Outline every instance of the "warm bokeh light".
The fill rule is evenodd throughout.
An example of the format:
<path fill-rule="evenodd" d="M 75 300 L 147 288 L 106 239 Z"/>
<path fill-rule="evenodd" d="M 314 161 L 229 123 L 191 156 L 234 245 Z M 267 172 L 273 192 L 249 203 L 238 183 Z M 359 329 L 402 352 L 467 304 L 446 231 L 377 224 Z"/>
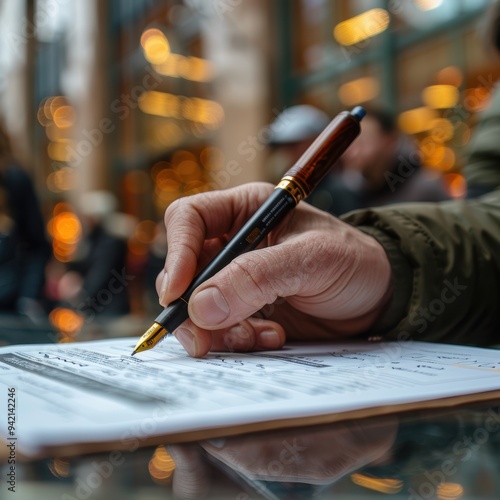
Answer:
<path fill-rule="evenodd" d="M 465 492 L 461 484 L 445 482 L 438 485 L 436 491 L 436 497 L 440 500 L 455 500 L 461 498 Z"/>
<path fill-rule="evenodd" d="M 336 25 L 333 32 L 334 37 L 337 42 L 345 46 L 350 46 L 375 36 L 386 30 L 390 22 L 390 16 L 387 10 L 376 8 L 367 11 L 361 14 L 346 20 Z"/>
<path fill-rule="evenodd" d="M 484 86 L 479 87 L 471 88 L 464 90 L 462 97 L 463 104 L 466 109 L 471 112 L 480 112 L 487 108 L 489 104 L 491 97 L 491 93 L 489 89 Z"/>
<path fill-rule="evenodd" d="M 183 110 L 183 116 L 187 119 L 204 125 L 210 128 L 216 128 L 222 124 L 224 119 L 224 112 L 222 106 L 218 103 L 214 101 L 195 97 L 184 99 L 182 108 Z"/>
<path fill-rule="evenodd" d="M 155 451 L 148 465 L 148 469 L 151 476 L 154 481 L 159 484 L 167 484 L 171 481 L 175 467 L 174 461 L 167 451 L 164 446 L 158 446 Z"/>
<path fill-rule="evenodd" d="M 138 104 L 140 108 L 144 113 L 163 117 L 182 118 L 180 110 L 180 100 L 179 96 L 173 94 L 155 91 L 146 91 L 141 97 Z"/>
<path fill-rule="evenodd" d="M 338 93 L 340 101 L 347 106 L 351 106 L 374 99 L 380 93 L 380 86 L 378 80 L 373 77 L 364 77 L 346 83 L 340 86 Z"/>
<path fill-rule="evenodd" d="M 436 75 L 436 84 L 452 85 L 456 87 L 460 86 L 463 80 L 463 73 L 458 67 L 454 66 L 448 66 L 440 70 Z"/>
<path fill-rule="evenodd" d="M 196 156 L 192 152 L 185 149 L 177 149 L 173 154 L 171 160 L 173 166 L 175 167 L 181 163 L 185 161 L 196 161 Z"/>
<path fill-rule="evenodd" d="M 433 85 L 425 88 L 422 93 L 422 100 L 428 107 L 436 109 L 442 109 L 454 107 L 457 103 L 459 98 L 459 93 L 456 87 L 452 85 L 443 85 Z"/>
<path fill-rule="evenodd" d="M 56 477 L 61 478 L 67 478 L 70 474 L 70 464 L 68 460 L 60 458 L 55 458 L 49 462 L 48 467 L 51 473 Z"/>
<path fill-rule="evenodd" d="M 210 128 L 216 128 L 223 124 L 224 117 L 224 112 L 222 106 L 218 103 L 211 100 L 194 97 L 190 97 L 180 96 L 168 93 L 155 91 L 148 91 L 141 95 L 139 102 L 139 107 L 144 113 L 158 116 L 185 119 L 205 125 Z"/>
<path fill-rule="evenodd" d="M 157 176 L 162 170 L 168 169 L 172 166 L 169 162 L 165 161 L 157 161 L 153 166 L 150 173 L 152 180 L 155 181 Z"/>
<path fill-rule="evenodd" d="M 54 217 L 52 224 L 52 233 L 55 238 L 61 241 L 69 244 L 76 243 L 81 236 L 82 230 L 81 225 L 75 214 L 68 212 L 64 212 Z"/>
<path fill-rule="evenodd" d="M 421 10 L 426 11 L 434 9 L 442 5 L 443 1 L 444 0 L 414 0 L 415 5 Z"/>
<path fill-rule="evenodd" d="M 440 171 L 449 171 L 454 167 L 456 159 L 454 151 L 450 148 L 438 143 L 431 143 L 426 148 L 425 144 L 421 149 L 424 159 L 424 164 L 427 166 Z"/>
<path fill-rule="evenodd" d="M 178 173 L 179 179 L 183 182 L 188 182 L 200 179 L 201 175 L 201 170 L 199 165 L 196 161 L 190 160 L 186 160 L 179 163 L 176 167 L 176 172 Z"/>
<path fill-rule="evenodd" d="M 450 120 L 443 118 L 437 118 L 432 121 L 430 125 L 430 133 L 431 137 L 435 142 L 439 142 L 441 143 L 446 142 L 452 139 L 454 134 L 454 127 Z"/>
<path fill-rule="evenodd" d="M 64 202 L 59 202 L 54 206 L 53 211 L 53 216 L 58 215 L 64 212 L 71 212 L 71 207 L 68 203 Z"/>
<path fill-rule="evenodd" d="M 68 105 L 62 105 L 54 110 L 53 115 L 53 119 L 54 123 L 57 127 L 61 129 L 65 129 L 69 128 L 75 124 L 76 118 L 76 113 L 73 107 Z"/>
<path fill-rule="evenodd" d="M 399 127 L 405 132 L 409 134 L 417 134 L 429 130 L 434 119 L 438 118 L 437 113 L 432 109 L 425 107 L 419 107 L 404 112 L 399 115 L 398 120 Z"/>
<path fill-rule="evenodd" d="M 467 186 L 465 178 L 463 175 L 456 173 L 449 173 L 444 176 L 444 181 L 448 191 L 451 197 L 460 199 L 466 196 Z"/>
<path fill-rule="evenodd" d="M 72 147 L 72 142 L 63 138 L 62 140 L 55 142 L 50 142 L 47 147 L 47 153 L 50 159 L 60 162 L 68 162 L 71 156 L 70 153 L 70 147 Z"/>
<path fill-rule="evenodd" d="M 60 332 L 66 335 L 70 335 L 71 336 L 77 333 L 82 327 L 84 323 L 84 319 L 81 315 L 74 311 L 66 308 L 58 307 L 51 311 L 49 315 L 49 319 L 52 325 Z"/>
<path fill-rule="evenodd" d="M 53 238 L 52 246 L 54 255 L 56 259 L 62 262 L 69 262 L 76 251 L 77 245 L 80 240 L 82 233 L 82 228 L 79 220 L 75 214 L 69 211 L 59 211 L 55 212 L 53 218 L 48 221 L 47 228 L 49 233 Z"/>
<path fill-rule="evenodd" d="M 170 55 L 170 45 L 164 33 L 158 29 L 152 28 L 145 30 L 141 37 L 141 45 L 142 45 L 145 57 L 151 64 L 162 64 L 166 62 Z"/>
<path fill-rule="evenodd" d="M 214 71 L 213 64 L 205 59 L 194 57 L 186 57 L 179 54 L 175 54 L 171 53 L 166 62 L 154 66 L 155 71 L 159 74 L 175 78 L 183 78 L 187 80 L 199 82 L 207 82 L 213 79 L 214 75 Z"/>
<path fill-rule="evenodd" d="M 399 493 L 402 489 L 404 485 L 403 481 L 398 479 L 380 478 L 376 478 L 368 476 L 363 474 L 356 473 L 351 475 L 351 479 L 353 483 L 362 487 L 375 491 L 382 493 L 389 494 L 394 494 Z"/>

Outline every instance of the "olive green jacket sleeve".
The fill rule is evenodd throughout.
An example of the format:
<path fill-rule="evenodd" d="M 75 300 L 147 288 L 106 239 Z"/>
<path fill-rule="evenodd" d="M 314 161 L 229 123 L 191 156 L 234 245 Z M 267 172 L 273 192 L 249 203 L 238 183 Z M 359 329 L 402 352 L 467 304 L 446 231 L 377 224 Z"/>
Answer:
<path fill-rule="evenodd" d="M 393 275 L 393 298 L 377 327 L 377 331 L 391 338 L 411 338 L 423 340 L 482 345 L 500 344 L 500 89 L 496 90 L 490 106 L 479 118 L 470 147 L 470 153 L 464 170 L 469 188 L 478 192 L 491 192 L 478 199 L 446 202 L 438 204 L 408 204 L 355 212 L 346 215 L 344 219 L 377 239 L 384 247 L 391 263 Z"/>
<path fill-rule="evenodd" d="M 377 239 L 384 247 L 389 257 L 393 273 L 393 298 L 376 330 L 390 338 L 426 340 L 481 345 L 500 343 L 500 189 L 477 200 L 455 201 L 436 204 L 424 203 L 407 204 L 355 212 L 347 215 L 344 219 Z"/>

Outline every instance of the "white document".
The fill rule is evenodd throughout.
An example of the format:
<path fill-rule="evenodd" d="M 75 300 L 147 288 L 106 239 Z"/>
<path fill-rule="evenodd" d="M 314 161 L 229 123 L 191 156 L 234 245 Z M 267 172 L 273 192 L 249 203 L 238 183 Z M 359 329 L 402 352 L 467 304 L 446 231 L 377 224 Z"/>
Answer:
<path fill-rule="evenodd" d="M 44 449 L 74 444 L 111 442 L 120 443 L 121 448 L 136 448 L 155 435 L 166 442 L 175 434 L 203 430 L 218 429 L 218 435 L 224 435 L 224 429 L 248 424 L 335 414 L 346 411 L 417 402 L 496 390 L 500 389 L 500 351 L 420 342 L 361 342 L 306 344 L 286 347 L 282 350 L 248 354 L 228 353 L 211 353 L 201 359 L 190 358 L 173 336 L 153 349 L 130 357 L 137 340 L 133 338 L 68 344 L 13 346 L 0 348 L 0 434 L 5 442 L 15 436 L 18 450 L 28 456 L 41 454 Z M 15 408 L 8 413 L 7 400 L 14 388 Z M 14 425 L 9 435 L 6 414 Z"/>

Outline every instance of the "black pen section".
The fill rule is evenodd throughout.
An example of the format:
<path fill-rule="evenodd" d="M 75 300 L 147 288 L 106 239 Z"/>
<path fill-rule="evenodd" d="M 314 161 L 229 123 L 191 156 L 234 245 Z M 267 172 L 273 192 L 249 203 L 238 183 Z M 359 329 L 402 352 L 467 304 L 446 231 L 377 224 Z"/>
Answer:
<path fill-rule="evenodd" d="M 251 218 L 226 246 L 193 281 L 182 297 L 173 302 L 154 320 L 171 333 L 183 322 L 188 318 L 188 301 L 195 289 L 225 267 L 236 257 L 257 247 L 273 228 L 277 226 L 297 204 L 295 199 L 286 189 L 276 188 L 271 195 Z"/>

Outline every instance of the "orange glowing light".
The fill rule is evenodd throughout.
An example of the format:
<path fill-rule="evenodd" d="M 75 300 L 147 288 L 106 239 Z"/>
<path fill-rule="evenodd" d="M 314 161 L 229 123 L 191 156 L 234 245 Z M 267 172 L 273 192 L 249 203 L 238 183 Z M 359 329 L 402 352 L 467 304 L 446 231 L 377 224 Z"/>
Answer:
<path fill-rule="evenodd" d="M 145 31 L 141 37 L 141 45 L 142 45 L 145 57 L 151 64 L 162 64 L 166 62 L 170 55 L 170 45 L 164 33 L 158 29 L 151 28 Z"/>
<path fill-rule="evenodd" d="M 454 134 L 454 127 L 450 120 L 443 118 L 437 118 L 431 122 L 430 134 L 432 138 L 435 142 L 439 142 L 443 143 L 452 139 Z"/>
<path fill-rule="evenodd" d="M 73 107 L 68 105 L 62 105 L 57 108 L 53 113 L 53 119 L 54 123 L 57 127 L 61 129 L 65 129 L 69 128 L 73 126 L 76 120 L 76 113 Z"/>
<path fill-rule="evenodd" d="M 444 146 L 440 143 L 436 143 L 430 138 L 426 138 L 421 145 L 421 151 L 424 157 L 424 162 L 426 166 L 441 171 L 446 171 L 450 170 L 455 166 L 456 156 L 454 152 L 451 148 Z"/>
<path fill-rule="evenodd" d="M 55 239 L 67 244 L 73 244 L 78 242 L 82 233 L 81 223 L 74 213 L 67 212 L 63 212 L 53 217 L 52 227 L 52 231 Z"/>
<path fill-rule="evenodd" d="M 338 92 L 340 101 L 347 106 L 350 106 L 374 99 L 379 94 L 380 88 L 378 80 L 373 77 L 364 77 L 346 83 L 340 86 Z"/>
<path fill-rule="evenodd" d="M 70 159 L 70 149 L 72 142 L 68 140 L 63 140 L 56 142 L 52 142 L 48 144 L 47 149 L 47 153 L 50 159 L 60 162 L 68 162 Z"/>
<path fill-rule="evenodd" d="M 447 85 L 442 84 L 438 85 L 433 85 L 425 88 L 422 93 L 422 101 L 429 107 L 435 109 L 439 109 L 452 108 L 457 104 L 459 97 L 458 89 L 452 85 Z"/>
<path fill-rule="evenodd" d="M 177 165 L 176 170 L 178 174 L 181 181 L 186 182 L 198 179 L 201 175 L 201 171 L 199 166 L 197 162 L 192 160 L 185 160 Z"/>
<path fill-rule="evenodd" d="M 462 198 L 466 195 L 467 187 L 466 181 L 463 175 L 456 173 L 449 173 L 444 176 L 444 181 L 447 187 L 450 194 L 453 198 Z"/>
<path fill-rule="evenodd" d="M 49 320 L 58 330 L 67 334 L 74 334 L 80 330 L 84 324 L 84 320 L 82 316 L 74 311 L 66 308 L 55 308 L 49 315 Z"/>
<path fill-rule="evenodd" d="M 139 100 L 139 108 L 143 113 L 164 117 L 168 117 L 180 119 L 183 118 L 205 125 L 210 128 L 215 128 L 220 126 L 224 119 L 224 112 L 222 106 L 218 103 L 211 100 L 199 98 L 182 96 L 161 92 L 151 90 L 144 92 Z"/>
<path fill-rule="evenodd" d="M 64 202 L 59 202 L 54 206 L 53 211 L 52 210 L 53 215 L 57 215 L 63 212 L 71 212 L 71 207 L 68 203 Z"/>
<path fill-rule="evenodd" d="M 439 84 L 454 85 L 452 86 L 459 87 L 463 80 L 463 73 L 458 67 L 454 66 L 448 66 L 439 71 L 436 75 L 436 83 Z"/>
<path fill-rule="evenodd" d="M 186 57 L 179 54 L 171 53 L 165 63 L 154 66 L 155 71 L 161 75 L 176 78 L 183 78 L 191 81 L 202 82 L 207 82 L 213 79 L 214 71 L 212 63 L 204 59 L 193 57 Z"/>
<path fill-rule="evenodd" d="M 491 98 L 491 93 L 489 89 L 483 86 L 483 87 L 470 88 L 465 90 L 462 95 L 462 101 L 465 108 L 466 109 L 471 112 L 479 112 L 487 108 Z"/>
<path fill-rule="evenodd" d="M 390 16 L 387 10 L 379 8 L 375 8 L 367 11 L 361 14 L 346 20 L 336 25 L 333 32 L 334 39 L 342 45 L 347 46 L 353 45 L 380 34 L 388 28 L 390 21 Z"/>
<path fill-rule="evenodd" d="M 169 162 L 165 161 L 159 161 L 155 163 L 151 169 L 150 174 L 152 179 L 155 180 L 157 175 L 164 169 L 168 169 L 172 166 Z"/>
<path fill-rule="evenodd" d="M 419 107 L 401 113 L 398 118 L 399 127 L 405 132 L 409 134 L 417 134 L 428 130 L 431 128 L 431 124 L 434 119 L 438 117 L 437 112 L 427 107 Z"/>
<path fill-rule="evenodd" d="M 69 476 L 70 470 L 70 466 L 69 461 L 61 458 L 55 458 L 49 465 L 49 469 L 54 476 L 62 478 Z"/>
<path fill-rule="evenodd" d="M 376 478 L 368 476 L 363 474 L 356 473 L 351 475 L 351 479 L 353 483 L 368 489 L 387 494 L 394 494 L 399 493 L 402 489 L 404 485 L 403 481 L 397 479 L 381 478 Z"/>
<path fill-rule="evenodd" d="M 170 481 L 171 478 L 175 469 L 175 463 L 171 456 L 169 455 L 164 446 L 159 446 L 155 451 L 148 465 L 148 469 L 152 478 L 156 482 L 163 484 Z"/>
<path fill-rule="evenodd" d="M 196 156 L 190 151 L 183 149 L 178 149 L 173 153 L 172 158 L 172 163 L 175 167 L 177 166 L 184 161 L 196 161 Z"/>
<path fill-rule="evenodd" d="M 55 96 L 50 100 L 49 109 L 50 116 L 53 120 L 54 115 L 59 107 L 67 106 L 68 104 L 68 100 L 66 96 Z"/>
<path fill-rule="evenodd" d="M 463 496 L 464 490 L 461 484 L 455 483 L 451 483 L 445 482 L 437 485 L 436 495 L 439 500 L 455 500 Z"/>

